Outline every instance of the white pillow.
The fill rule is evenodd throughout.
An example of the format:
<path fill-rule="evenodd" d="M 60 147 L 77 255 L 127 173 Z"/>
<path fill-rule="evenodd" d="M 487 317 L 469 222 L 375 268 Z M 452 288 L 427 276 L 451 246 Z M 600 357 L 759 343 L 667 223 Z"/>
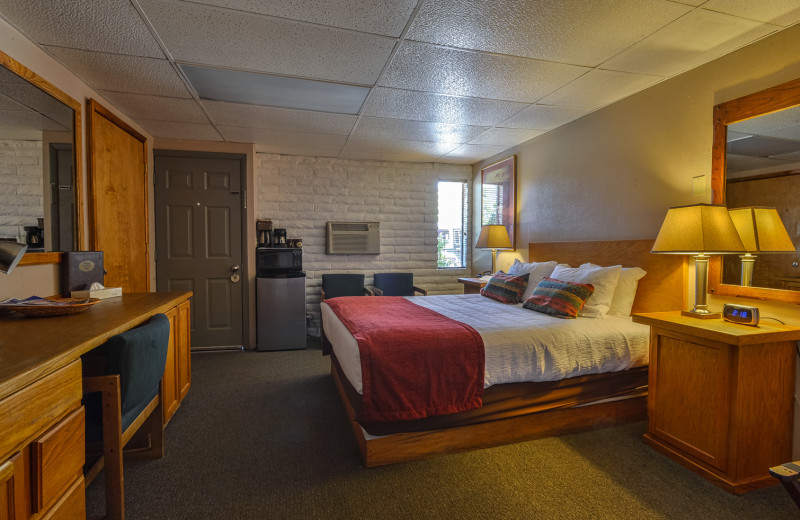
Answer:
<path fill-rule="evenodd" d="M 550 276 L 556 280 L 587 284 L 593 284 L 594 292 L 587 301 L 579 315 L 583 317 L 596 318 L 602 318 L 608 313 L 620 274 L 621 266 L 589 268 L 573 268 L 563 267 L 559 265 L 554 270 Z"/>
<path fill-rule="evenodd" d="M 616 316 L 629 317 L 631 313 L 632 306 L 635 298 L 639 280 L 646 275 L 646 271 L 638 267 L 631 268 L 621 268 L 620 276 L 612 300 L 608 314 Z M 594 268 L 601 267 L 594 264 L 587 263 L 580 266 L 582 268 Z"/>
<path fill-rule="evenodd" d="M 541 280 L 545 277 L 550 277 L 557 264 L 557 261 L 524 263 L 516 259 L 514 263 L 509 269 L 509 273 L 517 276 L 529 273 L 528 283 L 520 301 L 525 301 L 531 296 L 533 291 Z"/>

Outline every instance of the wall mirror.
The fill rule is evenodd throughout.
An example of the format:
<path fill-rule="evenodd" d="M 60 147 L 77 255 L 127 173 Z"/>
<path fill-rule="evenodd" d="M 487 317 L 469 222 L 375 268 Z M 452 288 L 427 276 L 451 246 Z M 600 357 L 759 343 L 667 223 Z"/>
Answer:
<path fill-rule="evenodd" d="M 79 250 L 82 242 L 82 178 L 80 174 L 81 140 L 81 104 L 37 74 L 4 53 L 0 52 L 0 154 L 0 239 L 28 243 L 27 263 L 41 263 L 53 255 L 37 257 L 36 253 Z"/>
<path fill-rule="evenodd" d="M 756 255 L 751 286 L 743 286 L 740 281 L 741 263 L 737 255 L 723 255 L 715 258 L 709 274 L 709 291 L 717 295 L 746 297 L 767 300 L 800 303 L 800 80 L 796 80 L 766 90 L 718 105 L 714 108 L 714 141 L 712 151 L 712 180 L 713 200 L 714 204 L 725 204 L 730 208 L 753 206 L 775 207 L 796 250 L 790 253 Z"/>

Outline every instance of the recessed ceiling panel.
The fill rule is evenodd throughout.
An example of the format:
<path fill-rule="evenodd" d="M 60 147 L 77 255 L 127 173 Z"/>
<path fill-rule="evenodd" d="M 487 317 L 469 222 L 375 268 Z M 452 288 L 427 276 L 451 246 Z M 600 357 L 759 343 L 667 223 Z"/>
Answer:
<path fill-rule="evenodd" d="M 652 75 L 671 76 L 695 67 L 719 57 L 779 29 L 779 27 L 701 9 L 697 9 L 652 35 L 627 49 L 603 64 L 603 68 Z"/>
<path fill-rule="evenodd" d="M 160 0 L 139 0 L 148 16 L 175 59 L 179 61 L 238 69 L 366 85 L 374 84 L 396 42 L 392 38 L 319 26 L 259 15 L 183 2 L 179 3 Z"/>
<path fill-rule="evenodd" d="M 552 129 L 579 118 L 591 112 L 593 109 L 537 105 L 531 105 L 522 111 L 498 124 L 499 127 L 510 128 L 543 129 L 546 130 Z"/>
<path fill-rule="evenodd" d="M 783 26 L 788 26 L 800 21 L 800 6 L 796 0 L 778 0 L 762 1 L 750 0 L 709 0 L 703 4 L 703 8 L 745 18 L 751 19 Z"/>
<path fill-rule="evenodd" d="M 646 88 L 664 79 L 663 77 L 595 69 L 542 99 L 540 103 L 550 105 L 596 109 L 612 103 Z"/>
<path fill-rule="evenodd" d="M 306 147 L 311 143 L 316 147 L 324 149 L 340 149 L 348 137 L 342 135 L 306 133 L 227 126 L 221 126 L 220 129 L 223 133 L 226 141 L 280 145 L 290 147 Z"/>
<path fill-rule="evenodd" d="M 506 100 L 531 103 L 588 72 L 589 68 L 524 58 L 453 49 L 413 42 L 405 42 L 380 81 L 382 86 L 454 95 Z"/>
<path fill-rule="evenodd" d="M 286 108 L 350 114 L 357 114 L 370 90 L 366 87 L 240 71 L 182 64 L 181 68 L 198 94 L 202 99 Z"/>
<path fill-rule="evenodd" d="M 517 129 L 507 128 L 494 128 L 473 139 L 469 144 L 492 145 L 504 146 L 508 148 L 518 145 L 535 137 L 545 132 L 544 130 Z"/>
<path fill-rule="evenodd" d="M 304 110 L 297 110 L 236 103 L 209 101 L 202 101 L 215 123 L 222 125 L 318 133 L 336 134 L 345 135 L 349 134 L 357 118 L 353 115 L 337 114 Z"/>
<path fill-rule="evenodd" d="M 379 139 L 391 139 L 415 141 L 424 141 L 448 143 L 464 143 L 490 128 L 482 127 L 441 123 L 382 118 L 363 117 L 352 135 L 358 137 L 371 137 Z"/>
<path fill-rule="evenodd" d="M 71 0 L 67 1 L 41 0 L 0 0 L 0 12 L 39 44 L 159 58 L 165 58 L 163 53 L 145 24 L 129 0 Z"/>
<path fill-rule="evenodd" d="M 493 126 L 525 108 L 527 104 L 479 98 L 449 96 L 430 93 L 384 88 L 376 88 L 365 105 L 362 115 L 368 116 L 480 126 Z"/>
<path fill-rule="evenodd" d="M 135 119 L 148 119 L 178 122 L 201 123 L 208 123 L 208 118 L 194 99 L 188 99 L 164 97 L 140 94 L 132 94 L 109 91 L 98 91 L 124 112 Z"/>
<path fill-rule="evenodd" d="M 396 37 L 400 36 L 418 0 L 397 0 L 385 1 L 365 0 L 307 0 L 300 2 L 296 0 L 194 0 L 198 3 L 269 15 L 275 17 L 301 21 L 359 31 Z"/>
<path fill-rule="evenodd" d="M 57 47 L 47 47 L 47 50 L 78 75 L 95 90 L 107 90 L 130 93 L 147 94 L 172 97 L 192 98 L 188 89 L 168 60 L 88 51 Z"/>
<path fill-rule="evenodd" d="M 224 140 L 211 124 L 202 124 L 178 122 L 154 120 L 142 119 L 136 119 L 136 122 L 140 124 L 144 129 L 154 137 L 161 138 L 192 140 L 217 141 Z"/>
<path fill-rule="evenodd" d="M 496 0 L 484 2 L 466 2 L 459 0 L 426 0 L 408 35 L 409 39 L 468 49 L 588 66 L 596 66 L 638 41 L 688 12 L 690 7 L 671 2 L 658 0 L 594 0 L 590 1 L 516 0 Z"/>

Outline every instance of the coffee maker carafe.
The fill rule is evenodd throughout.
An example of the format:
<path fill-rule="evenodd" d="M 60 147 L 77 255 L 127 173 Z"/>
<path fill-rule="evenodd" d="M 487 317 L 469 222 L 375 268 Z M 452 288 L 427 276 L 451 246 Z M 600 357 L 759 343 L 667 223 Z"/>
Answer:
<path fill-rule="evenodd" d="M 276 228 L 273 233 L 273 246 L 278 247 L 286 247 L 286 229 L 280 228 Z"/>

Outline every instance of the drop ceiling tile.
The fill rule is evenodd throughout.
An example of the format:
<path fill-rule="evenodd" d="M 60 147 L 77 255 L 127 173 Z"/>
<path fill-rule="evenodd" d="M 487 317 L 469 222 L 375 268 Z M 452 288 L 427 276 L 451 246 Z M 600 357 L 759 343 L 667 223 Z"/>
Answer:
<path fill-rule="evenodd" d="M 602 65 L 603 69 L 608 69 L 645 74 L 668 76 L 682 72 L 717 58 L 766 35 L 778 29 L 778 27 L 701 9 L 697 9 L 659 31 L 622 52 Z"/>
<path fill-rule="evenodd" d="M 595 109 L 612 103 L 644 89 L 664 79 L 663 77 L 595 69 L 542 99 L 539 103 L 551 105 Z"/>
<path fill-rule="evenodd" d="M 140 124 L 144 129 L 154 137 L 161 138 L 209 141 L 222 141 L 222 137 L 211 124 L 201 124 L 181 122 L 141 119 L 136 119 L 136 122 Z"/>
<path fill-rule="evenodd" d="M 353 132 L 353 137 L 371 137 L 379 139 L 390 139 L 416 141 L 428 141 L 446 143 L 466 143 L 472 138 L 489 129 L 489 127 L 481 127 L 430 122 L 383 118 L 363 117 Z"/>
<path fill-rule="evenodd" d="M 132 94 L 101 90 L 100 93 L 115 105 L 119 109 L 127 115 L 135 119 L 145 119 L 192 123 L 208 123 L 208 118 L 194 99 L 187 99 L 155 96 L 139 94 Z"/>
<path fill-rule="evenodd" d="M 339 157 L 339 149 L 329 149 L 317 148 L 310 145 L 304 146 L 288 146 L 264 144 L 256 144 L 255 147 L 258 153 L 280 154 L 284 155 L 308 157 L 322 157 L 335 158 Z"/>
<path fill-rule="evenodd" d="M 728 126 L 728 134 L 732 131 L 741 132 L 752 134 L 765 134 L 782 129 L 800 125 L 800 106 L 791 108 L 734 123 Z"/>
<path fill-rule="evenodd" d="M 533 138 L 545 132 L 544 130 L 517 129 L 507 128 L 493 128 L 475 138 L 469 142 L 469 144 L 488 145 L 493 145 L 504 146 L 508 148 L 518 145 Z"/>
<path fill-rule="evenodd" d="M 381 86 L 453 95 L 477 97 L 531 103 L 588 72 L 588 68 L 525 58 L 454 49 L 414 42 L 404 42 L 380 82 Z"/>
<path fill-rule="evenodd" d="M 593 111 L 592 109 L 539 105 L 531 105 L 522 111 L 507 119 L 497 125 L 506 128 L 517 128 L 549 130 L 579 118 Z"/>
<path fill-rule="evenodd" d="M 140 0 L 148 16 L 176 60 L 230 68 L 368 85 L 375 83 L 395 43 L 392 38 L 336 29 L 230 10 L 192 4 L 160 0 Z"/>
<path fill-rule="evenodd" d="M 265 129 L 230 126 L 219 126 L 226 141 L 266 144 L 278 147 L 310 147 L 331 150 L 340 150 L 347 138 L 343 135 L 321 134 L 306 132 L 295 132 Z"/>
<path fill-rule="evenodd" d="M 747 171 L 778 166 L 782 165 L 782 161 L 775 160 L 770 158 L 749 156 L 732 154 L 728 154 L 726 162 L 728 170 L 735 172 Z"/>
<path fill-rule="evenodd" d="M 777 130 L 764 132 L 763 135 L 781 138 L 786 139 L 796 140 L 800 141 L 800 126 L 794 126 L 790 127 L 784 128 Z"/>
<path fill-rule="evenodd" d="M 676 3 L 659 0 L 605 0 L 558 2 L 550 0 L 496 0 L 489 2 L 465 2 L 461 0 L 426 0 L 407 35 L 409 39 L 462 48 L 589 66 L 597 65 L 688 12 L 690 7 Z"/>
<path fill-rule="evenodd" d="M 413 154 L 426 155 L 430 157 L 435 157 L 447 153 L 460 145 L 456 143 L 431 142 L 394 139 L 378 139 L 366 137 L 359 137 L 351 136 L 342 150 L 343 154 L 347 152 L 356 151 L 363 151 L 390 154 Z"/>
<path fill-rule="evenodd" d="M 430 93 L 384 88 L 375 88 L 362 109 L 362 115 L 367 116 L 468 125 L 481 126 L 493 126 L 525 108 L 527 104 L 505 101 L 477 98 L 449 96 Z"/>
<path fill-rule="evenodd" d="M 243 104 L 203 100 L 202 104 L 206 107 L 213 120 L 219 125 L 316 133 L 346 135 L 350 133 L 357 118 L 356 116 L 303 110 L 298 110 Z"/>
<path fill-rule="evenodd" d="M 425 162 L 434 162 L 438 157 L 432 156 L 426 154 L 406 153 L 396 153 L 374 152 L 363 150 L 343 150 L 338 157 L 342 159 L 365 161 L 396 162 L 414 163 Z"/>
<path fill-rule="evenodd" d="M 708 0 L 702 7 L 709 10 L 783 26 L 788 26 L 800 21 L 800 6 L 796 0 L 762 0 L 758 1 L 748 0 Z"/>
<path fill-rule="evenodd" d="M 145 24 L 129 0 L 80 0 L 64 1 L 42 0 L 0 0 L 0 12 L 36 42 L 42 45 L 66 47 L 114 53 L 161 58 L 165 56 Z"/>
<path fill-rule="evenodd" d="M 400 36 L 418 0 L 393 0 L 389 2 L 377 2 L 373 0 L 338 0 L 334 2 L 327 0 L 307 0 L 300 2 L 293 0 L 271 0 L 267 2 L 260 0 L 194 0 L 198 3 L 257 13 L 282 18 L 395 37 Z"/>
<path fill-rule="evenodd" d="M 113 54 L 50 46 L 47 50 L 96 90 L 108 90 L 120 92 L 157 95 L 172 97 L 191 98 L 191 94 L 170 63 L 165 59 L 161 59 Z"/>
<path fill-rule="evenodd" d="M 10 111 L 2 110 L 0 113 L 0 128 L 7 130 L 27 130 L 46 131 L 63 132 L 71 130 L 71 126 L 67 127 L 51 119 L 33 111 L 25 110 L 24 111 L 16 110 Z M 38 137 L 41 138 L 40 132 Z"/>
<path fill-rule="evenodd" d="M 472 163 L 491 157 L 507 150 L 509 148 L 505 146 L 470 144 L 465 144 L 460 146 L 452 151 L 441 157 L 443 159 L 459 158 L 468 160 Z"/>

